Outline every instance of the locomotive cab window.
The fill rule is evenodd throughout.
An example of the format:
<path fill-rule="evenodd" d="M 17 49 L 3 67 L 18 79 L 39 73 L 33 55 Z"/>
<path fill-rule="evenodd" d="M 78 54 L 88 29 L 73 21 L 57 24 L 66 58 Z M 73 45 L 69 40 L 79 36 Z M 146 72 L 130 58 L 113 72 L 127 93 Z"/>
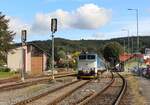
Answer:
<path fill-rule="evenodd" d="M 94 60 L 95 59 L 95 55 L 89 55 L 86 57 L 90 60 Z"/>
<path fill-rule="evenodd" d="M 80 55 L 79 58 L 79 60 L 85 60 L 86 59 L 86 55 Z"/>

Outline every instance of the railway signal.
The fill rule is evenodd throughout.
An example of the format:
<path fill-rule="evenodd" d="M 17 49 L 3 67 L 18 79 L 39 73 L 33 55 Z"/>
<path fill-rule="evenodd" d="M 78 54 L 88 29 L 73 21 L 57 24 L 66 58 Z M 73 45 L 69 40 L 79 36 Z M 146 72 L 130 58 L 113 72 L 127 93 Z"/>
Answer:
<path fill-rule="evenodd" d="M 22 30 L 21 33 L 21 40 L 24 44 L 26 40 L 27 31 L 26 30 Z"/>
<path fill-rule="evenodd" d="M 21 35 L 22 49 L 22 65 L 21 74 L 21 78 L 22 82 L 24 82 L 24 78 L 25 66 L 25 49 L 23 48 L 26 42 L 27 32 L 27 30 L 23 30 L 21 31 Z"/>
<path fill-rule="evenodd" d="M 56 18 L 52 18 L 51 21 L 51 32 L 54 33 L 57 31 L 57 19 Z"/>
<path fill-rule="evenodd" d="M 54 77 L 54 35 L 53 35 L 57 30 L 57 19 L 56 18 L 52 18 L 51 21 L 51 25 L 52 39 L 52 79 L 56 79 Z"/>

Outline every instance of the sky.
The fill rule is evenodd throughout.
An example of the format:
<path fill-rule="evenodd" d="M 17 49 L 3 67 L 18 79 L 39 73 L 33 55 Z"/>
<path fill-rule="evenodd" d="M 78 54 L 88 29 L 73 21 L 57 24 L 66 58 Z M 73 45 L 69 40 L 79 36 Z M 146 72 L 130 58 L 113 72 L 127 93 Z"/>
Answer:
<path fill-rule="evenodd" d="M 51 18 L 58 18 L 58 31 L 54 34 L 56 38 L 57 37 L 69 39 L 73 40 L 88 39 L 92 39 L 101 40 L 120 37 L 125 37 L 128 35 L 126 31 L 121 30 L 125 29 L 130 31 L 130 36 L 136 36 L 136 11 L 132 10 L 131 11 L 127 10 L 130 8 L 134 9 L 138 9 L 139 19 L 139 35 L 141 36 L 150 35 L 150 28 L 149 30 L 150 24 L 150 0 L 0 0 L 0 12 L 5 15 L 10 20 L 9 25 L 10 30 L 16 32 L 14 40 L 16 42 L 20 42 L 20 38 L 21 30 L 26 29 L 27 31 L 27 41 L 40 40 L 46 40 L 51 39 L 51 29 L 50 31 Z"/>

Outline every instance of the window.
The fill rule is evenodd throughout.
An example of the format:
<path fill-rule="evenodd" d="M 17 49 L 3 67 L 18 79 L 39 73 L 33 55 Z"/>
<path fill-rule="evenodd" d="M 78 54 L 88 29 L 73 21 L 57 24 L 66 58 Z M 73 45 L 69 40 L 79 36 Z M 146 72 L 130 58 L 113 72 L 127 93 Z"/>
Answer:
<path fill-rule="evenodd" d="M 87 58 L 91 60 L 94 60 L 95 59 L 95 55 L 88 55 Z"/>
<path fill-rule="evenodd" d="M 85 60 L 86 59 L 86 55 L 80 55 L 79 58 L 79 60 Z"/>

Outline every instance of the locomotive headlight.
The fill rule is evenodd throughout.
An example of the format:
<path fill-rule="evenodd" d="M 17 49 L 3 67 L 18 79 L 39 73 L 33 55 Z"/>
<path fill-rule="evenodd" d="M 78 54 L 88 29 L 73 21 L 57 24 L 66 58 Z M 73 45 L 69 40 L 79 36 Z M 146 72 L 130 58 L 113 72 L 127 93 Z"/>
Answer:
<path fill-rule="evenodd" d="M 91 68 L 91 71 L 95 71 L 95 68 Z"/>
<path fill-rule="evenodd" d="M 82 68 L 79 68 L 79 71 L 82 71 Z"/>

